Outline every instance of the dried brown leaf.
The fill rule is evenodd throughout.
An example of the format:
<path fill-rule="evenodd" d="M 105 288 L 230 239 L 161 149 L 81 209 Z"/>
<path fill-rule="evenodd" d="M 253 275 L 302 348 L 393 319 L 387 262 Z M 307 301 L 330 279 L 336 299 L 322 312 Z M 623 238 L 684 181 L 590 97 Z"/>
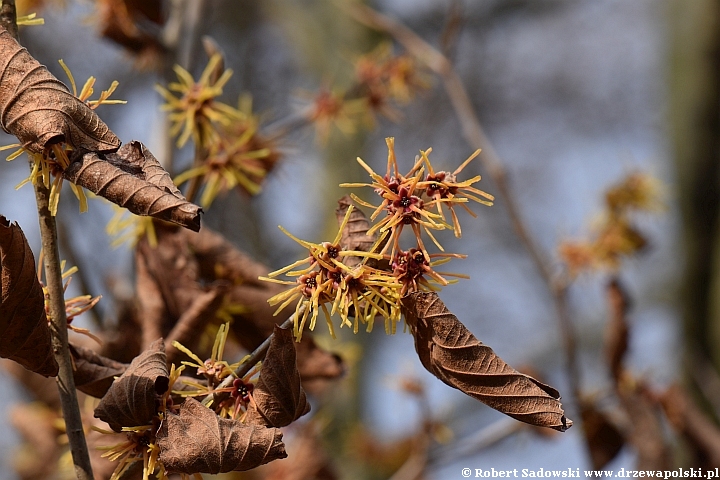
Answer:
<path fill-rule="evenodd" d="M 122 427 L 128 427 L 148 425 L 157 413 L 157 396 L 167 391 L 169 385 L 168 370 L 164 348 L 164 343 L 162 339 L 158 339 L 145 351 L 133 360 L 121 377 L 114 382 L 95 410 L 95 417 L 107 422 L 115 431 L 120 431 Z"/>
<path fill-rule="evenodd" d="M 69 346 L 73 361 L 73 374 L 76 388 L 86 394 L 98 398 L 102 398 L 107 392 L 116 377 L 121 376 L 127 369 L 128 365 L 103 356 L 89 349 L 83 347 L 70 344 Z"/>
<path fill-rule="evenodd" d="M 582 402 L 581 409 L 581 415 L 583 423 L 583 432 L 585 436 L 591 458 L 593 469 L 599 470 L 615 458 L 625 443 L 624 437 L 618 428 L 608 418 L 605 414 L 590 403 L 586 402 Z"/>
<path fill-rule="evenodd" d="M 93 152 L 85 154 L 80 159 L 75 159 L 63 173 L 64 177 L 70 181 L 85 188 L 138 215 L 150 216 L 177 224 L 195 231 L 200 230 L 200 218 L 201 208 L 187 201 L 174 184 L 168 174 L 153 155 L 141 142 L 133 141 L 120 148 L 117 152 L 104 155 Z"/>
<path fill-rule="evenodd" d="M 287 457 L 280 429 L 248 425 L 232 420 L 218 417 L 215 413 L 189 397 L 181 407 L 179 415 L 169 414 L 157 436 L 157 443 L 161 451 L 159 460 L 169 472 L 192 474 L 197 473 L 209 473 L 213 474 L 249 470 L 274 460 Z"/>
<path fill-rule="evenodd" d="M 21 229 L 17 223 L 11 224 L 4 216 L 0 215 L 0 356 L 17 362 L 28 369 L 45 376 L 55 376 L 58 372 L 58 366 L 54 358 L 51 342 L 51 333 L 46 315 L 42 288 L 36 276 L 34 256 Z"/>
<path fill-rule="evenodd" d="M 241 284 L 233 286 L 228 294 L 228 302 L 233 305 L 241 305 L 246 308 L 244 312 L 234 315 L 231 327 L 242 346 L 251 351 L 261 344 L 269 335 L 278 322 L 289 315 L 293 307 L 288 307 L 274 316 L 276 306 L 270 306 L 267 301 L 271 297 L 276 294 L 282 292 L 284 286 L 267 282 L 266 286 L 259 287 Z"/>
<path fill-rule="evenodd" d="M 0 27 L 0 125 L 6 131 L 16 136 L 27 150 L 41 154 L 48 144 L 64 141 L 77 149 L 98 152 L 115 151 L 122 143 L 90 107 L 73 95 L 65 85 L 58 80 L 42 65 L 33 58 L 4 28 Z"/>
<path fill-rule="evenodd" d="M 298 371 L 294 337 L 291 329 L 282 329 L 276 325 L 261 371 L 259 379 L 253 391 L 254 402 L 249 405 L 245 421 L 246 423 L 271 427 L 285 427 L 311 410 L 300 380 L 300 375 Z"/>
<path fill-rule="evenodd" d="M 137 281 L 136 288 L 141 309 L 140 316 L 143 332 L 143 344 L 147 346 L 159 336 L 167 337 L 180 318 L 190 310 L 195 299 L 206 292 L 199 282 L 198 264 L 180 228 L 176 226 L 154 222 L 157 239 L 157 246 L 151 246 L 145 237 L 137 243 L 136 253 Z"/>
<path fill-rule="evenodd" d="M 516 419 L 534 425 L 564 431 L 573 424 L 565 417 L 558 392 L 553 388 L 515 370 L 498 357 L 491 348 L 478 341 L 472 334 L 445 306 L 435 292 L 416 292 L 402 298 L 404 315 L 414 337 L 416 349 L 424 367 L 449 386 L 456 388 L 491 407 Z"/>
<path fill-rule="evenodd" d="M 340 244 L 343 250 L 353 250 L 369 252 L 376 240 L 375 236 L 368 236 L 367 233 L 370 227 L 370 223 L 363 212 L 355 207 L 350 215 L 347 223 L 341 234 Z M 350 197 L 347 195 L 338 200 L 338 206 L 335 212 L 338 224 L 341 225 L 349 208 L 353 203 Z M 360 257 L 344 257 L 343 262 L 351 268 L 360 262 Z"/>
<path fill-rule="evenodd" d="M 605 351 L 607 363 L 615 381 L 619 382 L 624 368 L 623 363 L 624 357 L 627 351 L 629 332 L 627 320 L 627 313 L 629 306 L 629 298 L 624 288 L 617 278 L 613 278 L 607 287 L 606 293 L 610 314 L 609 321 L 606 328 L 605 339 Z"/>

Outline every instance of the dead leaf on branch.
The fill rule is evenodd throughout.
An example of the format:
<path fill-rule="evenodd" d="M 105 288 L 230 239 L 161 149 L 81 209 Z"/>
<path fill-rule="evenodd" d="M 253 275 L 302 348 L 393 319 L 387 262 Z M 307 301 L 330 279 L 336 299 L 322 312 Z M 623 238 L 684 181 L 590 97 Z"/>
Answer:
<path fill-rule="evenodd" d="M 341 234 L 340 244 L 343 250 L 351 250 L 369 252 L 373 246 L 376 240 L 375 236 L 368 236 L 367 233 L 370 227 L 370 223 L 363 212 L 356 207 L 351 213 L 347 223 Z M 350 197 L 347 195 L 338 200 L 338 206 L 335 212 L 338 224 L 341 225 L 349 208 L 353 203 Z M 360 257 L 349 256 L 344 258 L 343 262 L 351 268 L 356 265 L 361 261 Z"/>
<path fill-rule="evenodd" d="M 195 296 L 192 303 L 188 309 L 179 319 L 167 336 L 167 341 L 169 345 L 166 354 L 169 363 L 179 363 L 180 359 L 184 354 L 180 352 L 177 348 L 173 346 L 173 342 L 177 342 L 189 348 L 194 348 L 197 342 L 200 332 L 216 318 L 216 315 L 223 302 L 225 294 L 227 290 L 226 286 L 218 285 L 210 288 L 207 292 L 203 292 Z"/>
<path fill-rule="evenodd" d="M 115 135 L 90 107 L 73 95 L 65 85 L 54 77 L 49 71 L 29 54 L 4 28 L 0 26 L 0 125 L 5 131 L 14 135 L 19 139 L 24 148 L 35 153 L 41 153 L 49 144 L 63 141 L 80 150 L 104 152 L 117 150 L 121 143 Z"/>
<path fill-rule="evenodd" d="M 137 215 L 150 216 L 177 224 L 194 231 L 199 231 L 201 208 L 187 201 L 174 184 L 168 174 L 153 155 L 141 142 L 131 141 L 116 152 L 104 155 L 93 152 L 84 154 L 81 158 L 74 160 L 62 174 L 66 179 L 103 197 Z"/>
<path fill-rule="evenodd" d="M 285 329 L 276 326 L 261 371 L 259 379 L 253 391 L 254 404 L 250 403 L 245 420 L 248 424 L 262 425 L 272 427 L 284 427 L 309 412 L 310 408 L 306 395 L 302 388 L 298 371 L 294 337 L 291 328 Z"/>
<path fill-rule="evenodd" d="M 615 458 L 625 444 L 625 440 L 623 435 L 616 425 L 609 419 L 605 413 L 597 409 L 592 402 L 586 400 L 581 402 L 581 415 L 583 423 L 583 431 L 588 447 L 593 469 L 600 470 L 611 461 Z"/>
<path fill-rule="evenodd" d="M 606 327 L 605 338 L 605 354 L 608 365 L 616 384 L 620 382 L 622 373 L 624 369 L 624 358 L 627 352 L 629 341 L 629 331 L 627 319 L 627 314 L 630 303 L 629 297 L 623 286 L 615 276 L 608 285 L 606 292 L 606 296 L 610 312 L 610 317 Z"/>
<path fill-rule="evenodd" d="M 416 349 L 423 365 L 427 370 L 448 385 L 456 388 L 491 407 L 516 419 L 533 425 L 547 427 L 564 432 L 573 423 L 565 417 L 558 392 L 553 388 L 515 370 L 498 357 L 491 348 L 478 341 L 472 334 L 446 307 L 435 292 L 416 292 L 405 296 L 402 300 L 404 315 L 414 337 Z"/>
<path fill-rule="evenodd" d="M 163 339 L 158 339 L 145 351 L 133 360 L 121 377 L 115 380 L 95 410 L 95 417 L 105 421 L 116 431 L 120 431 L 122 427 L 128 427 L 148 425 L 157 414 L 157 397 L 166 392 L 169 386 L 168 370 Z"/>
<path fill-rule="evenodd" d="M 129 366 L 98 354 L 92 350 L 82 347 L 70 344 L 69 346 L 73 361 L 73 374 L 76 388 L 86 394 L 98 398 L 102 398 L 107 392 L 116 377 L 121 376 Z"/>
<path fill-rule="evenodd" d="M 278 429 L 244 424 L 233 420 L 221 418 L 214 412 L 189 397 L 181 407 L 179 415 L 169 414 L 157 436 L 157 443 L 160 449 L 159 460 L 168 472 L 192 474 L 197 473 L 209 473 L 213 474 L 249 470 L 274 460 L 287 457 L 282 439 L 282 432 Z"/>
<path fill-rule="evenodd" d="M 0 215 L 0 356 L 15 361 L 28 369 L 45 376 L 55 376 L 58 372 L 58 366 L 54 358 L 51 341 L 51 333 L 46 316 L 43 291 L 36 275 L 34 256 L 21 229 L 17 223 L 11 224 L 4 216 Z"/>

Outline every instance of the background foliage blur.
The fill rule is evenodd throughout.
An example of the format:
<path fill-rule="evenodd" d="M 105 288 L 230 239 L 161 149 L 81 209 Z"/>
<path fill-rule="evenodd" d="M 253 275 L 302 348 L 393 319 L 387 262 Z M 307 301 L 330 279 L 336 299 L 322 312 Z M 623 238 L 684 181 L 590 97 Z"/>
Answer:
<path fill-rule="evenodd" d="M 718 204 L 718 60 L 720 8 L 715 2 L 514 0 L 380 0 L 372 6 L 402 21 L 430 43 L 444 47 L 466 85 L 481 123 L 507 170 L 509 184 L 530 233 L 559 270 L 558 243 L 588 236 L 607 188 L 634 171 L 643 171 L 662 180 L 664 212 L 635 217 L 649 247 L 623 264 L 619 274 L 632 300 L 628 369 L 658 390 L 676 382 L 686 385 L 707 412 L 718 412 L 718 352 L 716 232 Z M 517 423 L 442 384 L 422 369 L 408 334 L 386 335 L 378 328 L 371 334 L 341 332 L 340 340 L 321 339 L 323 345 L 343 356 L 350 364 L 348 376 L 318 397 L 316 411 L 330 457 L 347 459 L 339 470 L 348 478 L 386 478 L 402 463 L 404 442 L 429 415 L 442 424 L 435 437 L 446 442 L 432 452 L 427 478 L 455 478 L 461 468 L 590 468 L 582 427 L 549 437 Z M 360 124 L 352 135 L 333 130 L 325 143 L 318 141 L 313 128 L 298 129 L 281 139 L 282 159 L 259 195 L 250 199 L 233 192 L 218 198 L 202 220 L 272 268 L 288 264 L 299 255 L 299 247 L 276 229 L 279 223 L 299 237 L 313 241 L 335 234 L 335 201 L 347 192 L 338 183 L 366 181 L 354 158 L 360 156 L 377 171 L 385 170 L 385 137 L 394 136 L 401 170 L 408 168 L 419 149 L 431 148 L 439 164 L 453 169 L 475 149 L 467 145 L 441 82 L 429 74 L 430 87 L 402 108 L 398 123 L 378 116 L 371 128 Z M 353 74 L 353 61 L 385 37 L 358 24 L 334 3 L 323 0 L 232 1 L 228 0 L 175 0 L 168 4 L 197 16 L 196 27 L 179 38 L 180 62 L 197 77 L 208 60 L 198 41 L 210 34 L 225 52 L 226 66 L 235 72 L 225 88 L 222 100 L 233 105 L 240 94 L 249 92 L 265 126 L 292 114 L 323 85 L 348 85 Z M 472 278 L 443 289 L 443 300 L 477 337 L 518 369 L 524 365 L 565 394 L 566 413 L 581 427 L 578 408 L 569 395 L 562 342 L 549 292 L 515 233 L 504 204 L 500 201 L 463 222 L 463 239 L 441 233 L 446 250 L 470 255 L 452 268 Z M 122 48 L 98 37 L 96 16 L 104 2 L 66 1 L 27 7 L 45 17 L 45 26 L 22 29 L 23 44 L 60 79 L 66 78 L 56 60 L 62 58 L 80 81 L 93 74 L 102 87 L 120 81 L 115 97 L 128 100 L 127 106 L 100 108 L 100 115 L 122 140 L 141 139 L 161 160 L 173 148 L 158 109 L 163 100 L 152 87 L 174 78 L 168 65 L 146 65 L 143 71 Z M 61 200 L 63 255 L 83 270 L 87 293 L 105 295 L 95 310 L 98 318 L 111 323 L 116 317 L 112 296 L 131 295 L 132 256 L 126 247 L 113 249 L 103 227 L 114 213 L 104 202 L 92 201 L 89 212 L 79 215 L 74 197 L 66 193 Z M 612 383 L 601 353 L 608 314 L 605 272 L 581 275 L 569 290 L 569 309 L 578 336 L 583 392 L 602 403 Z M 1 165 L 0 212 L 21 224 L 35 251 L 39 245 L 31 188 L 13 189 L 28 173 L 23 160 Z M 3 375 L 2 411 L 24 396 L 20 388 Z M 637 451 L 627 445 L 607 468 L 636 466 Z M 415 379 L 427 392 L 428 407 L 419 402 L 398 379 Z M 497 189 L 478 161 L 466 168 L 467 175 L 483 174 L 482 189 L 495 194 Z M 6 465 L 19 439 L 9 432 L 0 439 Z M 175 152 L 175 171 L 191 163 L 192 147 Z M 9 468 L 2 468 L 2 478 L 14 478 Z M 0 144 L 13 143 L 13 138 L 2 135 Z"/>

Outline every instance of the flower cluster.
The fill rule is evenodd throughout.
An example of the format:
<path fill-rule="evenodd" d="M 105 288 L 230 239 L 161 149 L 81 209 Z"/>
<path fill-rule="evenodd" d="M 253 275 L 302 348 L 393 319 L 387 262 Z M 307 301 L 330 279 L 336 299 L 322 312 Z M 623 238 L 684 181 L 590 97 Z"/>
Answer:
<path fill-rule="evenodd" d="M 602 269 L 617 270 L 620 266 L 623 258 L 637 253 L 645 247 L 647 242 L 644 236 L 633 223 L 631 217 L 632 213 L 638 211 L 657 211 L 662 207 L 659 199 L 659 182 L 646 174 L 632 173 L 621 182 L 607 190 L 605 194 L 605 208 L 599 220 L 594 237 L 588 240 L 562 241 L 559 247 L 559 254 L 573 276 L 584 270 Z"/>
<path fill-rule="evenodd" d="M 456 237 L 461 237 L 461 227 L 455 211 L 455 206 L 460 205 L 473 216 L 475 215 L 466 204 L 471 200 L 491 207 L 494 196 L 471 186 L 482 178 L 478 176 L 458 183 L 457 176 L 480 151 L 475 152 L 451 173 L 444 171 L 435 171 L 429 159 L 432 149 L 421 151 L 412 168 L 403 176 L 399 172 L 394 146 L 394 138 L 387 138 L 388 154 L 387 170 L 384 176 L 377 175 L 361 158 L 356 159 L 370 175 L 373 183 L 346 183 L 340 185 L 346 187 L 371 187 L 381 199 L 380 204 L 376 206 L 364 201 L 353 194 L 353 199 L 362 205 L 375 208 L 370 218 L 372 221 L 384 214 L 380 221 L 371 228 L 368 233 L 378 232 L 382 235 L 387 235 L 387 241 L 382 252 L 391 246 L 391 257 L 399 250 L 399 239 L 404 226 L 408 225 L 412 229 L 420 248 L 428 261 L 429 256 L 422 240 L 421 227 L 440 250 L 445 251 L 430 230 L 453 229 Z M 452 219 L 452 226 L 446 222 L 444 207 L 450 211 Z M 426 167 L 428 172 L 423 178 Z M 436 209 L 437 213 L 430 211 Z"/>
<path fill-rule="evenodd" d="M 223 69 L 221 55 L 217 53 L 212 56 L 197 82 L 182 67 L 174 66 L 179 81 L 168 84 L 168 89 L 158 86 L 157 91 L 168 101 L 162 108 L 168 111 L 172 125 L 170 132 L 172 136 L 178 135 L 177 146 L 182 148 L 191 137 L 199 153 L 194 166 L 177 177 L 174 182 L 179 185 L 191 180 L 187 196 L 191 199 L 201 183 L 204 187 L 200 203 L 207 208 L 219 194 L 237 188 L 245 194 L 254 195 L 260 192 L 262 183 L 267 175 L 275 166 L 280 158 L 280 154 L 272 142 L 258 132 L 259 121 L 252 113 L 251 102 L 242 96 L 237 109 L 215 99 L 222 94 L 224 86 L 232 75 L 232 71 Z M 172 92 L 178 93 L 177 98 Z"/>
<path fill-rule="evenodd" d="M 172 393 L 185 397 L 195 397 L 224 392 L 229 393 L 230 397 L 222 401 L 214 408 L 219 416 L 242 421 L 244 413 L 249 405 L 253 403 L 252 394 L 254 387 L 253 378 L 258 375 L 259 370 L 257 366 L 252 369 L 242 378 L 235 378 L 229 388 L 217 388 L 226 377 L 236 376 L 234 372 L 244 360 L 231 364 L 223 360 L 225 346 L 229 331 L 229 322 L 220 326 L 216 335 L 210 359 L 203 360 L 187 348 L 178 342 L 173 342 L 173 346 L 187 355 L 193 361 L 182 361 L 182 369 L 187 367 L 196 369 L 196 374 L 201 380 L 183 380 L 183 388 Z"/>
<path fill-rule="evenodd" d="M 388 328 L 398 320 L 400 315 L 395 296 L 392 291 L 395 286 L 393 279 L 388 273 L 367 265 L 366 260 L 370 258 L 378 260 L 383 258 L 383 254 L 344 249 L 340 244 L 341 236 L 353 210 L 352 205 L 348 210 L 333 241 L 316 244 L 299 239 L 280 227 L 283 232 L 309 251 L 309 256 L 260 279 L 293 287 L 267 300 L 272 305 L 279 305 L 276 314 L 283 310 L 289 305 L 296 301 L 294 330 L 295 336 L 299 340 L 306 324 L 313 331 L 320 311 L 324 314 L 331 336 L 335 336 L 331 315 L 338 311 L 341 318 L 341 326 L 351 326 L 356 333 L 360 322 L 368 324 L 368 329 L 372 329 L 375 317 L 379 315 L 386 319 Z M 352 267 L 347 266 L 342 260 L 347 257 L 360 257 L 364 260 Z M 294 281 L 275 279 L 282 274 L 295 279 Z M 349 320 L 352 315 L 354 321 Z"/>
<path fill-rule="evenodd" d="M 358 58 L 355 63 L 355 71 L 357 82 L 357 87 L 370 115 L 376 112 L 392 120 L 399 120 L 400 114 L 393 108 L 393 103 L 407 103 L 414 97 L 417 92 L 429 88 L 429 81 L 420 69 L 416 60 L 408 54 L 394 55 L 391 43 L 382 43 L 374 50 Z"/>
<path fill-rule="evenodd" d="M 278 305 L 276 315 L 295 302 L 295 335 L 299 340 L 306 325 L 313 331 L 320 311 L 324 314 L 330 332 L 334 337 L 334 328 L 331 316 L 336 313 L 341 317 L 341 326 L 348 326 L 357 332 L 361 323 L 371 330 L 376 317 L 384 317 L 386 333 L 394 333 L 400 318 L 400 299 L 409 292 L 435 290 L 454 282 L 445 277 L 468 278 L 464 275 L 434 271 L 435 267 L 455 258 L 465 258 L 464 255 L 449 253 L 429 253 L 422 239 L 423 232 L 427 234 L 438 248 L 443 249 L 430 230 L 454 229 L 460 237 L 460 227 L 454 207 L 460 205 L 469 210 L 465 204 L 469 199 L 488 206 L 492 204 L 492 196 L 473 187 L 479 176 L 466 181 L 458 181 L 457 176 L 478 151 L 451 173 L 434 170 L 428 157 L 431 150 L 423 151 L 406 175 L 399 173 L 394 147 L 394 138 L 388 138 L 388 164 L 385 176 L 380 176 L 358 157 L 358 161 L 370 175 L 372 183 L 350 183 L 340 185 L 347 187 L 371 187 L 381 200 L 377 206 L 352 196 L 357 203 L 375 209 L 369 219 L 377 222 L 362 233 L 364 238 L 377 236 L 376 242 L 366 251 L 346 249 L 341 242 L 354 207 L 349 205 L 334 241 L 317 244 L 298 239 L 280 227 L 291 238 L 308 250 L 309 256 L 260 279 L 292 287 L 269 299 L 270 305 Z M 400 236 L 405 226 L 409 226 L 415 236 L 415 246 L 407 250 L 401 249 Z M 453 225 L 445 222 L 445 209 L 450 210 Z M 275 277 L 283 274 L 295 280 L 280 280 Z"/>
<path fill-rule="evenodd" d="M 401 115 L 394 105 L 408 103 L 418 91 L 428 88 L 429 82 L 414 59 L 408 55 L 395 55 L 390 44 L 384 43 L 370 53 L 360 56 L 355 62 L 355 79 L 353 84 L 347 89 L 322 87 L 316 94 L 311 96 L 309 108 L 304 113 L 306 119 L 315 125 L 318 138 L 322 143 L 326 141 L 333 125 L 346 134 L 354 133 L 357 124 L 364 119 L 366 124 L 375 124 L 375 115 L 379 114 L 393 121 L 401 120 Z"/>

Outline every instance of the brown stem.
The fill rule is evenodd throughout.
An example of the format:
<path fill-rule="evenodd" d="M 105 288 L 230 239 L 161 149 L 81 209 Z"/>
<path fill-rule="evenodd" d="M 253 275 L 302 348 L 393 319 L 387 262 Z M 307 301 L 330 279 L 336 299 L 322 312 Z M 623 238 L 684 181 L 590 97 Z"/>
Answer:
<path fill-rule="evenodd" d="M 500 159 L 486 136 L 462 81 L 449 60 L 439 51 L 425 41 L 403 24 L 364 5 L 355 4 L 347 9 L 357 21 L 371 28 L 385 32 L 392 36 L 412 54 L 422 61 L 434 72 L 440 76 L 455 112 L 460 122 L 464 138 L 471 147 L 483 149 L 479 157 L 498 189 L 499 197 L 504 202 L 516 233 L 531 257 L 539 273 L 549 289 L 554 303 L 567 357 L 566 367 L 573 395 L 577 400 L 580 389 L 580 382 L 577 358 L 577 349 L 573 325 L 568 312 L 566 296 L 568 284 L 555 278 L 542 253 L 528 231 L 523 221 L 516 201 L 509 188 L 506 172 Z"/>
<path fill-rule="evenodd" d="M 258 346 L 235 370 L 233 375 L 230 375 L 223 380 L 217 388 L 220 389 L 229 387 L 235 379 L 244 377 L 256 364 L 264 359 L 269 347 L 274 334 L 270 334 L 261 345 Z M 211 402 L 217 404 L 225 396 L 221 393 L 213 395 L 209 395 L 203 400 L 202 404 L 208 407 Z M 280 328 L 287 329 L 294 325 L 295 313 L 279 326 Z M 304 310 L 302 307 L 297 314 L 302 315 Z"/>
<path fill-rule="evenodd" d="M 44 265 L 50 305 L 50 326 L 52 334 L 52 346 L 56 362 L 60 365 L 56 379 L 58 386 L 66 432 L 76 473 L 78 480 L 94 480 L 88 449 L 83 428 L 74 380 L 72 364 L 68 346 L 67 323 L 61 267 L 55 218 L 50 214 L 49 203 L 50 192 L 40 180 L 34 185 L 44 259 Z M 16 40 L 19 40 L 16 18 L 15 0 L 2 0 L 2 6 L 0 10 L 0 22 Z"/>
<path fill-rule="evenodd" d="M 84 434 L 74 381 L 72 363 L 68 347 L 67 323 L 57 237 L 56 222 L 49 209 L 49 191 L 39 180 L 35 186 L 35 190 L 44 258 L 44 265 L 50 304 L 50 321 L 53 351 L 59 367 L 59 372 L 56 378 L 59 390 L 63 415 L 76 475 L 79 480 L 93 480 L 93 475 L 87 445 Z"/>

